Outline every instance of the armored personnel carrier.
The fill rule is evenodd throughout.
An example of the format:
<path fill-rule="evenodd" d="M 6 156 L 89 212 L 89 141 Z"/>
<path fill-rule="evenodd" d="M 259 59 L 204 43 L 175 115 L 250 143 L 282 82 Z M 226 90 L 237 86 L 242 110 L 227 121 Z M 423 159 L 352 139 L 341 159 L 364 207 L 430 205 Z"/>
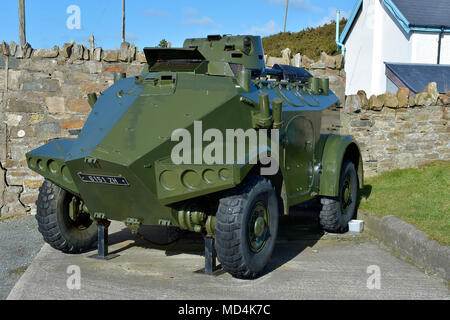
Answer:
<path fill-rule="evenodd" d="M 114 84 L 99 95 L 91 94 L 88 99 L 93 109 L 76 140 L 58 139 L 26 154 L 28 167 L 45 177 L 37 203 L 37 219 L 42 236 L 52 247 L 67 253 L 79 253 L 90 250 L 97 240 L 99 258 L 108 258 L 108 227 L 111 220 L 122 221 L 135 233 L 142 226 L 159 226 L 201 233 L 205 240 L 205 271 L 211 274 L 215 269 L 216 253 L 223 269 L 238 278 L 255 278 L 261 273 L 272 255 L 277 235 L 279 215 L 288 215 L 290 207 L 312 199 L 318 199 L 322 207 L 319 216 L 322 227 L 330 232 L 343 232 L 357 211 L 357 191 L 363 184 L 363 168 L 359 146 L 351 136 L 327 135 L 320 132 L 322 111 L 338 103 L 338 99 L 329 88 L 328 80 L 315 78 L 304 69 L 278 64 L 269 69 L 265 67 L 262 40 L 256 36 L 230 36 L 226 35 L 186 40 L 182 48 L 144 48 L 147 63 L 141 75 L 133 77 L 118 75 Z"/>

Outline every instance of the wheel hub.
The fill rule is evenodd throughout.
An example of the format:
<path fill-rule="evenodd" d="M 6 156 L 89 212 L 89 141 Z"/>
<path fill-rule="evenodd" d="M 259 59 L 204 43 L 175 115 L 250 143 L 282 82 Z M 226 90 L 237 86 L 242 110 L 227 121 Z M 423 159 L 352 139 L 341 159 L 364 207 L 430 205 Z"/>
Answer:
<path fill-rule="evenodd" d="M 90 219 L 90 215 L 84 211 L 85 206 L 84 203 L 79 199 L 77 197 L 73 196 L 70 200 L 69 204 L 68 213 L 71 222 L 74 226 L 80 230 L 84 230 L 88 228 L 92 224 L 92 220 Z"/>
<path fill-rule="evenodd" d="M 255 222 L 254 228 L 255 234 L 256 237 L 260 237 L 263 233 L 265 228 L 265 222 L 263 218 L 262 217 L 258 217 Z"/>
<path fill-rule="evenodd" d="M 262 250 L 266 243 L 269 231 L 269 216 L 268 211 L 266 205 L 262 202 L 258 202 L 254 207 L 250 216 L 248 223 L 248 241 L 250 248 L 253 252 L 258 252 Z"/>
<path fill-rule="evenodd" d="M 344 181 L 343 185 L 341 202 L 342 204 L 342 208 L 344 211 L 351 205 L 353 201 L 352 196 L 352 183 L 349 176 L 347 176 Z"/>

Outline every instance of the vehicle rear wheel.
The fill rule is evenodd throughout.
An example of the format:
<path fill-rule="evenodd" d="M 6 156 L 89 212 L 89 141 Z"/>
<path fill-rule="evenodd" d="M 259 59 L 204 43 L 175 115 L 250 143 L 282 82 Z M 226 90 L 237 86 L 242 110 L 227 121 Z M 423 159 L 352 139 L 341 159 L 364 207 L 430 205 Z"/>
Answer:
<path fill-rule="evenodd" d="M 43 236 L 46 242 L 56 249 L 66 253 L 79 253 L 91 249 L 97 238 L 97 225 L 91 219 L 89 214 L 83 211 L 83 202 L 77 197 L 73 195 L 46 179 L 39 190 L 39 194 L 37 202 L 37 213 L 36 217 L 40 232 Z"/>
<path fill-rule="evenodd" d="M 355 167 L 353 163 L 349 161 L 345 161 L 342 166 L 340 177 L 339 190 L 339 195 L 337 198 L 325 197 L 321 198 L 321 204 L 322 206 L 319 219 L 323 229 L 329 232 L 339 233 L 346 232 L 348 228 L 348 222 L 354 218 L 356 213 L 357 205 L 358 179 Z"/>
<path fill-rule="evenodd" d="M 222 265 L 223 269 L 236 278 L 249 279 L 256 278 L 268 263 L 273 251 L 277 235 L 279 214 L 276 193 L 270 181 L 259 176 L 251 176 L 243 183 L 232 191 L 232 195 L 222 198 L 216 215 L 215 244 L 218 258 Z"/>

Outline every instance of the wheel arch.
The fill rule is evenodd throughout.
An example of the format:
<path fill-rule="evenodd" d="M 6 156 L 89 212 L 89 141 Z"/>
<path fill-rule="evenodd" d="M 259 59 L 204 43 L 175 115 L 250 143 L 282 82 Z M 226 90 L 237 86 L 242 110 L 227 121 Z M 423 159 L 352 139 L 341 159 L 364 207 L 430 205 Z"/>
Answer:
<path fill-rule="evenodd" d="M 268 145 L 259 145 L 257 151 L 249 152 L 246 157 L 247 161 L 245 165 L 241 167 L 240 182 L 241 183 L 249 176 L 253 174 L 260 175 L 268 179 L 274 188 L 278 199 L 279 212 L 287 215 L 289 208 L 284 183 L 284 175 L 283 168 L 280 163 L 280 155 L 277 153 L 273 153 L 272 148 Z M 262 169 L 267 166 L 262 163 L 260 159 L 270 157 L 270 165 L 276 167 L 276 173 L 267 175 L 262 174 Z"/>
<path fill-rule="evenodd" d="M 277 173 L 273 175 L 261 175 L 261 168 L 265 166 L 259 161 L 257 163 L 251 166 L 251 167 L 242 178 L 241 183 L 248 177 L 252 175 L 260 175 L 265 178 L 269 180 L 274 188 L 277 196 L 279 211 L 282 214 L 287 215 L 289 211 L 289 207 L 288 205 L 286 191 L 284 185 L 284 176 L 281 167 L 279 167 Z M 276 161 L 274 158 L 272 161 Z"/>
<path fill-rule="evenodd" d="M 359 184 L 359 188 L 363 187 L 364 180 L 362 155 L 358 144 L 354 138 L 350 136 L 329 135 L 326 141 L 322 155 L 322 172 L 320 178 L 320 189 L 319 194 L 322 196 L 328 196 L 333 197 L 338 196 L 339 190 L 339 180 L 341 168 L 344 161 L 347 160 L 351 161 L 355 166 L 357 172 Z"/>

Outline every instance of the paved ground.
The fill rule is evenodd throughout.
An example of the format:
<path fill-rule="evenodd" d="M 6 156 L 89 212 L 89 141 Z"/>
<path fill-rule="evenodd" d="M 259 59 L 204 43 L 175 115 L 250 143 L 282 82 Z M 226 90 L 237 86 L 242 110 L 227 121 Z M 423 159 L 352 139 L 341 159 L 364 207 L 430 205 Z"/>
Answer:
<path fill-rule="evenodd" d="M 40 234 L 37 229 L 37 222 L 33 216 L 12 219 L 0 222 L 0 300 L 5 299 L 14 285 L 27 268 L 41 248 L 44 243 Z"/>
<path fill-rule="evenodd" d="M 120 224 L 112 225 L 110 251 L 121 256 L 109 261 L 100 261 L 87 258 L 94 252 L 77 256 L 62 254 L 45 245 L 9 295 L 9 299 L 212 299 L 450 299 L 449 288 L 442 280 L 426 275 L 414 266 L 398 259 L 372 239 L 364 235 L 345 235 L 341 236 L 322 234 L 299 218 L 283 220 L 275 253 L 264 274 L 259 279 L 251 281 L 238 280 L 225 273 L 215 277 L 194 273 L 203 267 L 203 240 L 191 237 L 167 247 L 156 247 L 134 237 Z M 68 267 L 74 265 L 79 266 L 81 271 L 81 290 L 71 290 L 67 289 Z M 372 290 L 367 288 L 368 273 L 367 268 L 374 265 L 379 267 L 381 272 L 381 288 Z"/>

